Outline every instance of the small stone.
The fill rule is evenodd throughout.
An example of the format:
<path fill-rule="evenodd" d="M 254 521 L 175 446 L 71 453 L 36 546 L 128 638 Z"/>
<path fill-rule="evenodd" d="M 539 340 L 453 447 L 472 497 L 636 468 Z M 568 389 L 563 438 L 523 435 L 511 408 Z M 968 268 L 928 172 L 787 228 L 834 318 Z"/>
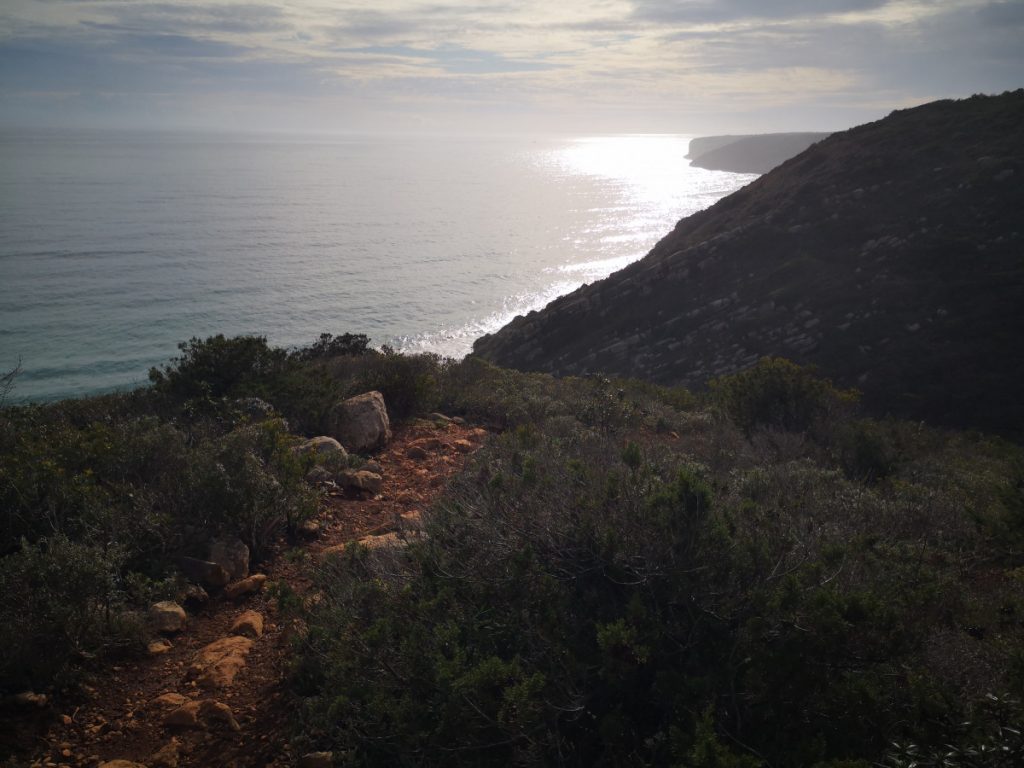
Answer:
<path fill-rule="evenodd" d="M 406 457 L 413 460 L 421 460 L 427 458 L 428 454 L 421 446 L 415 445 L 410 445 L 406 452 Z"/>
<path fill-rule="evenodd" d="M 308 753 L 300 758 L 297 764 L 298 768 L 330 768 L 333 764 L 333 752 L 327 751 L 317 752 Z"/>
<path fill-rule="evenodd" d="M 380 475 L 383 475 L 384 471 L 380 463 L 370 459 L 360 466 L 359 469 L 365 471 Z"/>
<path fill-rule="evenodd" d="M 317 436 L 309 439 L 291 449 L 296 453 L 301 454 L 313 454 L 317 456 L 337 456 L 343 459 L 348 455 L 344 448 L 336 439 L 326 436 Z"/>
<path fill-rule="evenodd" d="M 171 650 L 172 645 L 166 638 L 161 638 L 150 642 L 147 646 L 147 651 L 149 655 L 154 656 L 161 655 Z"/>
<path fill-rule="evenodd" d="M 189 584 L 180 595 L 179 602 L 184 603 L 185 607 L 193 609 L 199 608 L 206 604 L 209 600 L 209 595 L 202 587 L 196 584 Z"/>
<path fill-rule="evenodd" d="M 71 725 L 73 721 L 71 716 L 62 713 L 61 718 L 61 722 L 66 726 Z"/>
<path fill-rule="evenodd" d="M 169 601 L 162 601 L 154 604 L 150 607 L 148 614 L 148 621 L 155 631 L 163 633 L 176 633 L 182 631 L 185 627 L 187 616 L 183 608 L 175 602 Z"/>
<path fill-rule="evenodd" d="M 338 474 L 337 481 L 343 488 L 367 492 L 371 494 L 375 494 L 379 493 L 383 486 L 383 478 L 378 474 L 362 470 L 355 471 L 347 470 Z"/>
<path fill-rule="evenodd" d="M 143 764 L 123 759 L 116 759 L 111 761 L 107 761 L 99 764 L 98 768 L 147 768 Z"/>
<path fill-rule="evenodd" d="M 189 557 L 183 557 L 178 561 L 182 571 L 188 579 L 204 586 L 216 589 L 223 587 L 231 581 L 230 575 L 224 567 L 217 563 Z"/>
<path fill-rule="evenodd" d="M 150 707 L 166 711 L 182 707 L 190 701 L 187 697 L 175 692 L 168 692 L 158 696 L 150 702 Z"/>
<path fill-rule="evenodd" d="M 267 577 L 263 574 L 256 574 L 230 584 L 224 590 L 224 594 L 228 599 L 235 600 L 250 594 L 258 592 L 262 589 Z"/>
<path fill-rule="evenodd" d="M 44 707 L 47 703 L 48 699 L 45 694 L 38 694 L 29 691 L 17 694 L 12 697 L 12 701 L 19 706 L 28 707 Z"/>
<path fill-rule="evenodd" d="M 262 616 L 257 612 L 253 610 L 247 610 L 240 615 L 234 622 L 230 630 L 232 635 L 239 635 L 251 638 L 257 638 L 263 635 L 264 620 Z"/>
<path fill-rule="evenodd" d="M 453 448 L 460 453 L 466 454 L 471 452 L 475 449 L 473 445 L 470 441 L 463 439 L 458 439 L 453 442 Z"/>
<path fill-rule="evenodd" d="M 167 743 L 151 756 L 149 761 L 151 768 L 178 768 L 179 762 L 180 744 L 177 739 L 173 738 Z"/>
<path fill-rule="evenodd" d="M 315 520 L 303 520 L 297 527 L 297 531 L 300 536 L 310 539 L 316 538 L 320 532 L 320 524 Z"/>

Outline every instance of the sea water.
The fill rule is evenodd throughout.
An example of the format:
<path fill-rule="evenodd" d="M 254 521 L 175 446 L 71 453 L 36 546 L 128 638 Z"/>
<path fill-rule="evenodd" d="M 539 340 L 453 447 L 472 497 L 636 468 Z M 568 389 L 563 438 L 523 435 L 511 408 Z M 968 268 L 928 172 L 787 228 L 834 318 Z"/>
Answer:
<path fill-rule="evenodd" d="M 264 334 L 273 345 L 292 346 L 313 342 L 320 333 L 366 333 L 375 344 L 458 357 L 468 353 L 474 339 L 586 282 L 597 280 L 643 256 L 679 219 L 704 208 L 755 177 L 689 167 L 686 135 L 503 138 L 309 137 L 151 133 L 8 132 L 0 133 L 0 373 L 22 365 L 11 400 L 46 400 L 144 384 L 149 367 L 172 359 L 180 341 L 215 334 Z"/>

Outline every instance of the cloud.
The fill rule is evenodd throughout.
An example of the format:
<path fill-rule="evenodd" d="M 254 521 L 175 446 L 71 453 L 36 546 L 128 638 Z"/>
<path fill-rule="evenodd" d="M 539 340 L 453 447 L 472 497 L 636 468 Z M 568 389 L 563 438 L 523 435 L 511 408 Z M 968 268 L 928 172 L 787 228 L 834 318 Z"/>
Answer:
<path fill-rule="evenodd" d="M 310 115 L 425 112 L 460 125 L 465 112 L 529 115 L 544 124 L 639 130 L 693 130 L 743 114 L 744 128 L 784 129 L 845 127 L 841 122 L 875 118 L 887 103 L 893 107 L 931 98 L 1018 86 L 1024 63 L 1019 38 L 1024 22 L 1024 2 L 981 0 L 577 0 L 480 0 L 427 3 L 417 0 L 377 0 L 372 7 L 358 0 L 173 0 L 165 3 L 139 0 L 8 0 L 0 11 L 0 121 L 18 119 L 20 105 L 42 103 L 46 91 L 65 107 L 51 117 L 73 123 L 76 107 L 56 95 L 77 91 L 119 101 L 127 114 L 135 97 L 139 122 L 149 119 L 154 101 L 181 104 L 178 113 L 209 108 L 219 93 L 224 107 L 188 119 L 218 121 L 226 114 L 251 114 L 255 104 L 270 112 L 260 125 L 275 125 L 274 96 L 280 110 L 308 110 Z"/>

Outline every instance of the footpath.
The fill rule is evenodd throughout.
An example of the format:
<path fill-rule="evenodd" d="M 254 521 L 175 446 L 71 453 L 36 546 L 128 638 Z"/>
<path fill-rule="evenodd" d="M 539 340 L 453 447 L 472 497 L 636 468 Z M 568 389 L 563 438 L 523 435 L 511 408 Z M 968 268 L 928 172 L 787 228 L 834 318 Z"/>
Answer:
<path fill-rule="evenodd" d="M 64 705 L 28 764 L 33 767 L 174 768 L 190 766 L 237 768 L 261 766 L 319 768 L 331 765 L 329 753 L 296 754 L 290 743 L 290 716 L 297 705 L 286 683 L 295 640 L 303 628 L 279 608 L 277 596 L 286 593 L 309 598 L 316 566 L 329 554 L 357 541 L 369 547 L 402 546 L 408 536 L 416 535 L 421 516 L 488 433 L 439 416 L 434 419 L 396 427 L 390 442 L 373 457 L 383 483 L 369 490 L 337 489 L 329 485 L 317 518 L 303 525 L 303 538 L 289 544 L 282 539 L 254 574 L 239 578 L 202 603 L 164 604 L 150 619 L 165 630 L 154 635 L 148 655 L 107 668 L 76 703 Z"/>

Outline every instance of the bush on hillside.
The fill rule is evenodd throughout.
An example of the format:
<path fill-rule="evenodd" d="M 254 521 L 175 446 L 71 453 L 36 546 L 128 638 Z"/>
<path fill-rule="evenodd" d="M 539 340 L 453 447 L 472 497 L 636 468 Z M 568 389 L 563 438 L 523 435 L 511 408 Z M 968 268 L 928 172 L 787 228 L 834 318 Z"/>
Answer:
<path fill-rule="evenodd" d="M 772 428 L 790 431 L 804 431 L 851 412 L 859 397 L 857 391 L 837 389 L 829 381 L 816 377 L 812 369 L 799 366 L 785 358 L 763 358 L 750 368 L 738 373 L 713 379 L 709 384 L 713 401 L 741 428 L 748 434 L 759 428 Z"/>

